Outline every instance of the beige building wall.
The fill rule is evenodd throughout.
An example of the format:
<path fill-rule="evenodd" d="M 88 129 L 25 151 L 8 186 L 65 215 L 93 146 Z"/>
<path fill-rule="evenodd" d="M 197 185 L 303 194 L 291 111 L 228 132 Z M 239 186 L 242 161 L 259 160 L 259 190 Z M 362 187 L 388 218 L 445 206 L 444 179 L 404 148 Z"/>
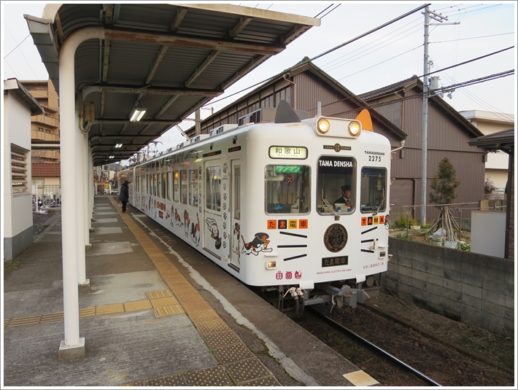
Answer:
<path fill-rule="evenodd" d="M 461 111 L 460 113 L 482 132 L 485 136 L 502 131 L 514 128 L 514 115 L 510 114 L 476 110 L 471 111 Z M 507 182 L 508 172 L 508 156 L 504 151 L 488 152 L 485 167 L 485 177 L 496 189 L 496 193 L 503 193 Z"/>

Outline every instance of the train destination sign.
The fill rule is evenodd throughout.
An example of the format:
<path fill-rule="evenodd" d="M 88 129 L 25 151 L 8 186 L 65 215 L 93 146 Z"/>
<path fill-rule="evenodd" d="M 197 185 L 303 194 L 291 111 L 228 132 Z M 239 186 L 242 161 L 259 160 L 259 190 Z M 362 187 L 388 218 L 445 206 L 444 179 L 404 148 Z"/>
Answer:
<path fill-rule="evenodd" d="M 307 159 L 307 147 L 289 146 L 270 146 L 269 151 L 269 157 L 273 159 Z"/>

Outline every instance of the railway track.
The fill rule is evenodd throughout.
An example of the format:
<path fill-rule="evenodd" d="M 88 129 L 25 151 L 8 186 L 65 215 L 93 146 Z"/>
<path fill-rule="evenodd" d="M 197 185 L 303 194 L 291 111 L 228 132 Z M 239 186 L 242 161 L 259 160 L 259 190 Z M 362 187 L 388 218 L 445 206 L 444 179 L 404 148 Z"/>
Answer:
<path fill-rule="evenodd" d="M 357 342 L 365 346 L 383 358 L 400 368 L 408 372 L 428 385 L 435 386 L 442 386 L 438 382 L 418 370 L 372 342 L 361 336 L 352 330 L 341 324 L 329 316 L 326 312 L 326 310 L 321 307 L 316 306 L 310 308 L 311 311 L 317 314 L 326 321 L 341 332 L 345 333 L 348 337 L 352 338 Z"/>

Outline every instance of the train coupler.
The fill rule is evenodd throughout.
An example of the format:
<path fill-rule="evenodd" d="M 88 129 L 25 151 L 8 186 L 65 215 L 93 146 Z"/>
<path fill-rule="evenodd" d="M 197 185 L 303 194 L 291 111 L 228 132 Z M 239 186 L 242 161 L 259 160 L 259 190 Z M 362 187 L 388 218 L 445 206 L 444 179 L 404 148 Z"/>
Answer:
<path fill-rule="evenodd" d="M 330 312 L 332 312 L 335 307 L 341 308 L 347 305 L 352 308 L 356 307 L 358 303 L 365 303 L 370 297 L 368 293 L 364 290 L 360 288 L 353 288 L 347 285 L 344 285 L 340 288 L 332 286 L 326 286 L 327 293 L 331 296 L 331 308 Z"/>

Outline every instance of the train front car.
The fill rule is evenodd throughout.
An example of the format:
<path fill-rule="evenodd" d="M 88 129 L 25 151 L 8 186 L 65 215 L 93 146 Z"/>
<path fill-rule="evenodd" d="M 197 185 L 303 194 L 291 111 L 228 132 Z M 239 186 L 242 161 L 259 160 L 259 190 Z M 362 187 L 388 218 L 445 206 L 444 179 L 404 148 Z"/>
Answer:
<path fill-rule="evenodd" d="M 340 118 L 318 117 L 295 123 L 257 125 L 248 131 L 246 142 L 246 205 L 239 233 L 242 237 L 240 248 L 241 279 L 252 286 L 278 286 L 280 294 L 294 299 L 298 309 L 302 301 L 306 304 L 317 303 L 327 300 L 340 305 L 344 303 L 354 306 L 368 296 L 360 286 L 373 286 L 379 274 L 387 271 L 388 247 L 389 180 L 391 152 L 390 144 L 386 137 L 367 130 L 359 119 L 349 120 Z M 364 122 L 370 122 L 370 116 L 363 112 Z"/>

